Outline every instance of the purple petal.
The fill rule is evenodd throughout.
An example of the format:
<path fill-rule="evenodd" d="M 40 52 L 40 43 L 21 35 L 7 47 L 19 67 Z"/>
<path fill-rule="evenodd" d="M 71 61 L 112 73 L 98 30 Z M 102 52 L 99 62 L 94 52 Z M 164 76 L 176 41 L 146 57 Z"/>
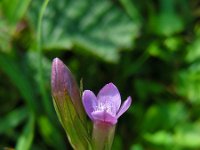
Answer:
<path fill-rule="evenodd" d="M 93 119 L 93 118 L 91 114 L 94 110 L 95 108 L 96 106 L 97 108 L 97 99 L 93 92 L 89 90 L 85 90 L 83 93 L 82 98 L 83 104 L 86 112 L 92 121 Z"/>
<path fill-rule="evenodd" d="M 130 96 L 129 96 L 126 101 L 125 100 L 117 114 L 117 118 L 118 118 L 126 111 L 128 111 L 126 110 L 130 107 L 132 100 Z"/>
<path fill-rule="evenodd" d="M 96 111 L 92 113 L 92 117 L 93 117 L 95 121 L 100 121 L 111 124 L 113 125 L 117 123 L 117 117 L 113 116 L 105 111 Z"/>
<path fill-rule="evenodd" d="M 108 83 L 110 84 L 106 84 L 100 91 L 97 96 L 98 102 L 99 104 L 99 102 L 103 104 L 109 105 L 112 109 L 113 114 L 116 114 L 121 104 L 121 97 L 119 92 L 117 88 L 113 83 Z"/>

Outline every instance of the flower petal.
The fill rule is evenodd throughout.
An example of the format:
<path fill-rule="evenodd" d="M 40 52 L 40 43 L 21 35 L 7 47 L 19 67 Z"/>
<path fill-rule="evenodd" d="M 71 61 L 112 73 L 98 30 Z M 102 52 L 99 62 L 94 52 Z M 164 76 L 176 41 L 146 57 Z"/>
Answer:
<path fill-rule="evenodd" d="M 117 117 L 113 116 L 105 111 L 96 111 L 92 112 L 92 117 L 93 117 L 95 121 L 99 121 L 111 124 L 113 125 L 117 123 Z"/>
<path fill-rule="evenodd" d="M 95 108 L 96 106 L 97 108 L 97 99 L 95 95 L 92 91 L 88 90 L 86 90 L 83 92 L 82 99 L 83 103 L 86 113 L 87 113 L 91 120 L 93 120 L 93 118 L 91 114 L 94 110 Z"/>
<path fill-rule="evenodd" d="M 124 100 L 124 102 L 119 110 L 117 114 L 117 118 L 118 118 L 126 111 L 128 111 L 126 110 L 130 107 L 132 100 L 130 96 L 129 96 L 125 102 Z"/>
<path fill-rule="evenodd" d="M 106 84 L 100 91 L 97 96 L 98 102 L 99 103 L 101 103 L 105 105 L 110 105 L 111 109 L 112 108 L 111 112 L 112 110 L 113 114 L 116 114 L 121 104 L 121 97 L 119 92 L 117 88 L 113 83 L 108 83 L 110 84 Z"/>

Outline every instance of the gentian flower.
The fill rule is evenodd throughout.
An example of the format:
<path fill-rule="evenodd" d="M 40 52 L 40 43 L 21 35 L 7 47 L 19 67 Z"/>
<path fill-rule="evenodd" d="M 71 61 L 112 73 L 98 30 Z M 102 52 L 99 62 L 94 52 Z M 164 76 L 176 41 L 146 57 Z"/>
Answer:
<path fill-rule="evenodd" d="M 127 99 L 122 105 L 120 108 L 121 102 L 121 97 L 119 92 L 117 88 L 113 83 L 108 83 L 110 84 L 106 84 L 100 91 L 97 96 L 96 98 L 95 94 L 92 91 L 88 90 L 86 90 L 83 92 L 82 99 L 84 107 L 90 119 L 94 122 L 104 123 L 107 124 L 114 125 L 116 124 L 118 119 L 130 106 L 132 101 L 130 95 Z"/>

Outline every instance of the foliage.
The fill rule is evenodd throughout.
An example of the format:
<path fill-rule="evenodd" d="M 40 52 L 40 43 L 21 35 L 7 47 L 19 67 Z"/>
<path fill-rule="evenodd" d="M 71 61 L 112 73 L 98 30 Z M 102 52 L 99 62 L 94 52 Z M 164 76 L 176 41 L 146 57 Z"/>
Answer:
<path fill-rule="evenodd" d="M 99 89 L 107 83 L 112 82 L 116 84 L 124 99 L 131 94 L 133 98 L 133 103 L 129 111 L 119 120 L 114 141 L 113 149 L 148 150 L 166 149 L 179 150 L 189 149 L 193 150 L 200 149 L 200 122 L 199 117 L 200 95 L 200 24 L 199 20 L 200 16 L 198 1 L 174 0 L 141 1 L 131 0 L 56 0 L 49 0 L 41 25 L 41 42 L 38 38 L 38 18 L 44 1 L 18 0 L 0 0 L 0 105 L 0 149 L 6 147 L 15 148 L 20 150 L 32 149 L 36 150 L 55 149 L 63 150 L 70 149 L 66 136 L 60 125 L 53 107 L 50 91 L 50 70 L 52 58 L 59 57 L 65 62 L 75 75 L 78 81 L 83 79 L 83 89 Z M 41 43 L 41 52 L 37 47 Z"/>

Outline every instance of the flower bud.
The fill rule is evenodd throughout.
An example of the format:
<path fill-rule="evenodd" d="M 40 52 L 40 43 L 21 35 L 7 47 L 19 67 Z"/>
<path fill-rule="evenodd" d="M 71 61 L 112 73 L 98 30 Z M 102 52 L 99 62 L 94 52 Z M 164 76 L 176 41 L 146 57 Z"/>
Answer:
<path fill-rule="evenodd" d="M 86 118 L 86 115 L 83 107 L 80 95 L 79 89 L 75 80 L 70 71 L 60 59 L 56 58 L 53 60 L 52 67 L 52 81 L 51 79 L 52 93 L 53 97 L 57 98 L 59 100 L 65 99 L 66 96 L 69 96 L 81 120 L 82 118 L 83 122 Z"/>
<path fill-rule="evenodd" d="M 80 96 L 79 89 L 75 80 L 72 75 L 70 71 L 63 63 L 60 59 L 56 58 L 53 61 L 52 65 L 51 86 L 52 90 L 52 94 L 54 105 L 55 108 L 60 121 L 67 134 L 69 140 L 71 144 L 74 149 L 88 149 L 90 146 L 90 141 L 86 123 L 86 117 Z"/>

